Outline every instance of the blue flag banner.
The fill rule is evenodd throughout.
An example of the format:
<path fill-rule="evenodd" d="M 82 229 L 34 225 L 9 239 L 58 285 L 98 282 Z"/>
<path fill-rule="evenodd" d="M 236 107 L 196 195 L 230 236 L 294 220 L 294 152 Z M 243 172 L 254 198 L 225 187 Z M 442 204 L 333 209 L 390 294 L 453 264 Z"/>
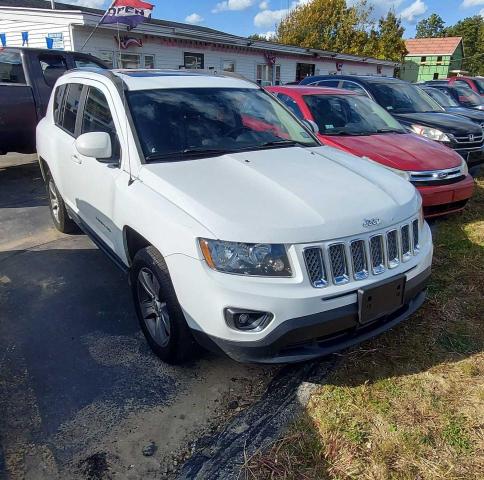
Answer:
<path fill-rule="evenodd" d="M 115 0 L 106 12 L 100 22 L 102 24 L 113 24 L 120 23 L 128 25 L 128 30 L 132 30 L 138 25 L 151 18 L 152 13 L 154 6 L 146 2 L 139 0 Z"/>
<path fill-rule="evenodd" d="M 29 41 L 29 32 L 22 32 L 22 46 L 28 45 Z"/>
<path fill-rule="evenodd" d="M 6 47 L 7 42 L 6 35 L 5 33 L 0 33 L 0 40 L 2 47 Z"/>

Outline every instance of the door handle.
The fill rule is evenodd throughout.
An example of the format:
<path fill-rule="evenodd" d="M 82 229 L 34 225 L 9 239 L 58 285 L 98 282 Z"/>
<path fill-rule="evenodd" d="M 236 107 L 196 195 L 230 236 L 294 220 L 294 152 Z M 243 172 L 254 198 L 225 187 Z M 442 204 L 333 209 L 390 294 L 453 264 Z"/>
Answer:
<path fill-rule="evenodd" d="M 82 160 L 81 159 L 77 154 L 73 154 L 71 157 L 74 162 L 78 164 L 82 164 Z"/>

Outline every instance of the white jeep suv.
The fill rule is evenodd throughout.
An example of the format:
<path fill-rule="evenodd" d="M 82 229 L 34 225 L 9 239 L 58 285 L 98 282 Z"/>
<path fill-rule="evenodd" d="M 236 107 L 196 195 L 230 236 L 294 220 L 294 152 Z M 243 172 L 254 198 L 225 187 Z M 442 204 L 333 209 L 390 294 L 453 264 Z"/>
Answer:
<path fill-rule="evenodd" d="M 82 71 L 71 71 L 58 80 L 45 118 L 38 125 L 37 142 L 40 165 L 47 184 L 53 221 L 60 231 L 69 232 L 77 225 L 128 274 L 141 327 L 152 349 L 166 362 L 181 362 L 194 352 L 197 342 L 242 362 L 293 362 L 319 357 L 379 334 L 406 318 L 423 303 L 432 260 L 431 232 L 421 216 L 421 197 L 410 183 L 374 163 L 319 144 L 310 126 L 301 123 L 271 95 L 249 81 L 227 76 L 183 71 Z"/>

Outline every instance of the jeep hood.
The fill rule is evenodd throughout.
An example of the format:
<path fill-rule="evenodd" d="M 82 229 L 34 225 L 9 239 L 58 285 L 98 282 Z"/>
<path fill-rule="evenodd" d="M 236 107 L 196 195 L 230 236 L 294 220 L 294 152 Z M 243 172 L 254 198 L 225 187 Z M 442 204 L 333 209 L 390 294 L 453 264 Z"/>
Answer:
<path fill-rule="evenodd" d="M 330 147 L 301 148 L 295 147 L 228 154 L 211 158 L 144 165 L 139 172 L 139 180 L 195 219 L 213 233 L 214 237 L 228 241 L 276 243 L 303 243 L 344 237 L 368 231 L 361 225 L 365 219 L 378 218 L 380 223 L 376 228 L 384 228 L 417 213 L 421 201 L 412 185 L 384 168 Z"/>

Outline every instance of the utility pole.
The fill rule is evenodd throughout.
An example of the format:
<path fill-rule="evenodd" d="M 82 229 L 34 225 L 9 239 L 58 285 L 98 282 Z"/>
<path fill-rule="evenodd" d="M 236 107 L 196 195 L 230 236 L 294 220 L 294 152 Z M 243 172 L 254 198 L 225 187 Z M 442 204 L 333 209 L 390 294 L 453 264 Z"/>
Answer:
<path fill-rule="evenodd" d="M 50 1 L 51 5 L 51 9 L 54 10 L 55 10 L 55 0 L 52 0 Z"/>

